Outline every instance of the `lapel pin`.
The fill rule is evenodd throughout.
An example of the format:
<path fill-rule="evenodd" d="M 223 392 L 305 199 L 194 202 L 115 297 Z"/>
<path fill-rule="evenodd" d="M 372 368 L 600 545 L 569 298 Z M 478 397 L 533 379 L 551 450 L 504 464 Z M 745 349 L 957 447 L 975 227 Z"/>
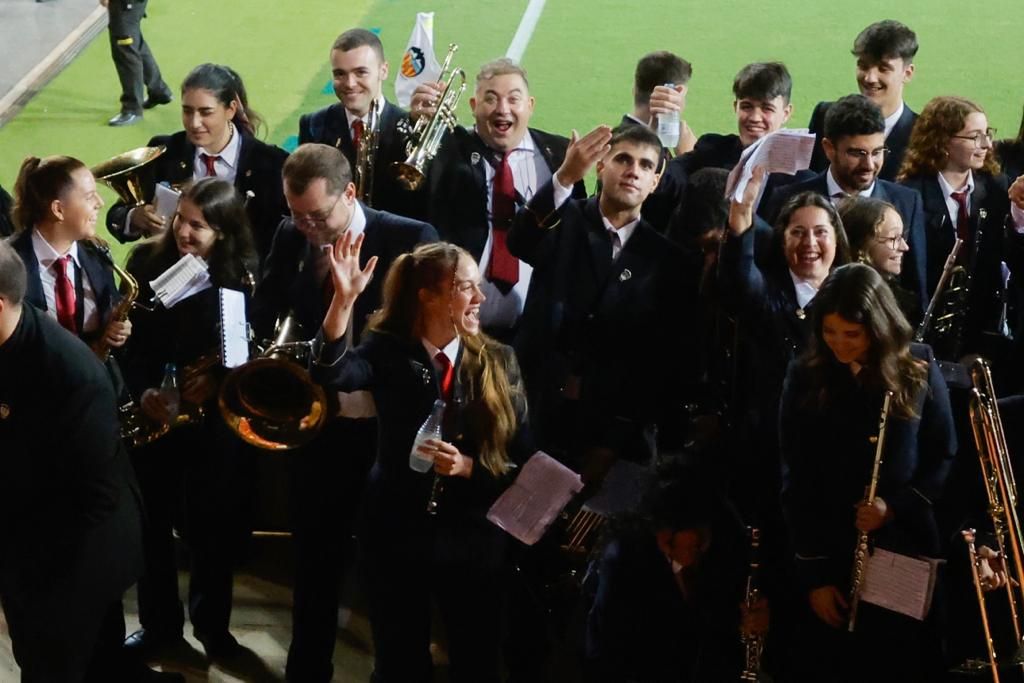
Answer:
<path fill-rule="evenodd" d="M 10 407 L 6 404 L 0 404 L 0 420 L 4 420 L 8 418 L 10 414 Z"/>
<path fill-rule="evenodd" d="M 181 163 L 180 161 L 180 168 L 182 169 L 186 169 L 188 168 L 188 164 L 186 162 L 182 161 Z"/>
<path fill-rule="evenodd" d="M 619 282 L 624 282 L 631 279 L 632 275 L 631 271 L 627 268 L 620 273 L 619 278 Z"/>
<path fill-rule="evenodd" d="M 471 153 L 470 161 L 472 165 L 476 165 L 480 163 L 481 155 L 475 151 Z"/>
<path fill-rule="evenodd" d="M 806 317 L 806 313 L 804 309 L 802 308 L 797 308 L 795 312 L 797 318 L 801 320 L 805 319 Z"/>
<path fill-rule="evenodd" d="M 245 176 L 247 177 L 251 177 L 252 175 L 252 170 L 250 169 L 246 171 Z"/>

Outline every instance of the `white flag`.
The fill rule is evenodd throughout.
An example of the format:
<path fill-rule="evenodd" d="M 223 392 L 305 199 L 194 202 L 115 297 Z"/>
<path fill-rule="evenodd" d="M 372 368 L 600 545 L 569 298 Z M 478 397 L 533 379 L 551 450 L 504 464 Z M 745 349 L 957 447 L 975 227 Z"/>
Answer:
<path fill-rule="evenodd" d="M 441 73 L 441 68 L 435 56 L 433 45 L 433 12 L 417 14 L 417 20 L 404 53 L 395 85 L 396 100 L 401 107 L 408 109 L 413 92 L 420 83 L 439 80 Z"/>

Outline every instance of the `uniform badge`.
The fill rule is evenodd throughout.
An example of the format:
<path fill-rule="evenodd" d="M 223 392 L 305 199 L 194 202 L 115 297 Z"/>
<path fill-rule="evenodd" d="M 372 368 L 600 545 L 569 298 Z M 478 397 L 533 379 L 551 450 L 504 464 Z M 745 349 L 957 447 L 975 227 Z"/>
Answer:
<path fill-rule="evenodd" d="M 627 268 L 622 271 L 619 276 L 619 281 L 622 282 L 628 281 L 632 276 L 631 271 Z"/>
<path fill-rule="evenodd" d="M 470 160 L 472 165 L 476 165 L 480 163 L 481 155 L 475 151 L 471 153 Z"/>

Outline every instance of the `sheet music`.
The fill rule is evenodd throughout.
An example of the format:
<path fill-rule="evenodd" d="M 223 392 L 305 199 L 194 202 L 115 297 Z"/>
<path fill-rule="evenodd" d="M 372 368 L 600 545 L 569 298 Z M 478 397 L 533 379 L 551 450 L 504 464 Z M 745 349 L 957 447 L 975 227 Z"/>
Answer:
<path fill-rule="evenodd" d="M 744 150 L 737 165 L 730 174 L 727 186 L 726 196 L 741 201 L 747 185 L 752 176 L 754 166 L 762 166 L 766 173 L 785 173 L 791 175 L 808 168 L 814 147 L 815 136 L 806 129 L 780 129 L 757 140 Z"/>
<path fill-rule="evenodd" d="M 155 297 L 164 307 L 169 309 L 179 302 L 212 286 L 207 270 L 207 264 L 202 259 L 191 254 L 187 254 L 156 278 L 150 282 Z"/>
<path fill-rule="evenodd" d="M 164 221 L 165 228 L 169 227 L 168 219 L 174 216 L 176 212 L 181 193 L 178 191 L 163 183 L 158 183 L 155 188 L 154 205 L 154 212 L 161 217 Z"/>
<path fill-rule="evenodd" d="M 219 288 L 220 309 L 221 357 L 223 366 L 229 368 L 238 367 L 249 360 L 249 347 L 248 328 L 245 311 L 245 297 L 243 293 L 237 290 Z"/>
<path fill-rule="evenodd" d="M 583 488 L 580 476 L 543 452 L 538 451 L 526 463 L 514 482 L 497 500 L 488 511 L 486 518 L 528 546 L 536 543 L 572 497 Z"/>
<path fill-rule="evenodd" d="M 930 609 L 937 573 L 938 566 L 943 561 L 930 558 L 915 558 L 882 549 L 876 548 L 867 563 L 860 599 L 864 601 L 905 615 L 918 620 L 924 620 Z"/>

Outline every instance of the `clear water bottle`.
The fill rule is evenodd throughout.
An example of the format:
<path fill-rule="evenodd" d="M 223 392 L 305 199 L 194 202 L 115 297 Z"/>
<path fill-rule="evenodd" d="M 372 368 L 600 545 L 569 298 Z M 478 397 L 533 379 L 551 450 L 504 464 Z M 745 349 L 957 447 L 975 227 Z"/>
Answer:
<path fill-rule="evenodd" d="M 177 369 L 175 363 L 167 363 L 165 367 L 165 372 L 159 388 L 161 397 L 167 406 L 169 413 L 169 422 L 173 422 L 178 417 L 180 406 L 180 394 L 178 383 Z"/>
<path fill-rule="evenodd" d="M 680 131 L 680 123 L 679 116 L 677 112 L 657 114 L 657 134 L 663 146 L 671 150 L 675 150 L 679 143 Z M 674 88 L 674 84 L 666 82 L 665 87 Z"/>
<path fill-rule="evenodd" d="M 442 423 L 444 412 L 446 406 L 445 401 L 438 399 L 434 403 L 431 413 L 418 431 L 414 440 L 410 454 L 410 468 L 418 472 L 427 472 L 433 467 L 433 458 L 425 457 L 418 452 L 418 447 L 429 439 L 441 439 L 442 433 Z"/>

